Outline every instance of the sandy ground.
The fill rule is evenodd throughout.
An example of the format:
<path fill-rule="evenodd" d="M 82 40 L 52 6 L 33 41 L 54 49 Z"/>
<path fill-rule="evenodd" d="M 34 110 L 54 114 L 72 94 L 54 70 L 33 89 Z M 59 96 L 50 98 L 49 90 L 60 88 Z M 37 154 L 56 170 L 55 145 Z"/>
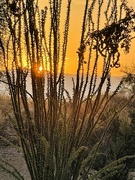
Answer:
<path fill-rule="evenodd" d="M 22 176 L 23 176 L 24 180 L 31 180 L 30 176 L 28 172 L 27 167 L 24 160 L 23 156 L 21 152 L 17 151 L 17 149 L 9 146 L 0 146 L 0 158 L 1 158 L 5 161 L 6 161 L 12 165 L 19 171 Z M 0 180 L 15 180 L 17 179 L 6 172 L 4 171 L 0 168 Z M 134 171 L 129 173 L 129 175 L 128 180 L 135 180 L 135 169 Z"/>
<path fill-rule="evenodd" d="M 24 178 L 24 180 L 30 180 L 30 177 L 28 172 L 27 167 L 24 160 L 22 153 L 18 152 L 16 148 L 11 147 L 7 146 L 3 147 L 5 146 L 1 146 L 0 149 L 0 158 L 1 158 L 5 161 L 6 161 L 15 167 L 20 173 Z M 0 180 L 17 180 L 15 179 L 17 178 L 13 177 L 6 172 L 4 172 L 1 168 L 0 171 Z"/>

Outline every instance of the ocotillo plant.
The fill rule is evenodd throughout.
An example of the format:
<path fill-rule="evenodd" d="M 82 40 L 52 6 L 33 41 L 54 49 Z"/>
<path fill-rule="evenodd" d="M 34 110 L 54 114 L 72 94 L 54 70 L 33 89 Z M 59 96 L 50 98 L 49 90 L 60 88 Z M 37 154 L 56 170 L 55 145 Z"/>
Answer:
<path fill-rule="evenodd" d="M 4 4 L 1 8 L 3 13 L 3 20 L 5 28 L 5 34 L 1 32 L 0 37 L 1 56 L 5 70 L 15 117 L 17 123 L 18 131 L 25 160 L 32 180 L 68 180 L 85 179 L 98 177 L 102 174 L 107 171 L 112 174 L 119 168 L 121 168 L 121 163 L 124 159 L 114 162 L 96 174 L 90 176 L 90 171 L 93 167 L 94 161 L 98 153 L 98 149 L 113 118 L 119 111 L 119 109 L 111 113 L 106 124 L 106 131 L 102 131 L 101 139 L 93 147 L 89 146 L 91 140 L 92 134 L 100 121 L 100 118 L 106 107 L 108 102 L 119 90 L 120 84 L 112 96 L 108 96 L 111 85 L 111 69 L 120 67 L 120 49 L 129 50 L 132 38 L 131 33 L 134 29 L 134 22 L 135 14 L 133 10 L 128 7 L 125 1 L 119 4 L 116 0 L 108 1 L 106 5 L 102 0 L 86 0 L 84 6 L 84 12 L 80 44 L 77 51 L 78 59 L 78 66 L 76 72 L 76 80 L 73 80 L 73 96 L 69 94 L 65 87 L 65 71 L 66 51 L 67 51 L 71 4 L 71 0 L 67 0 L 67 5 L 63 35 L 61 31 L 61 16 L 62 0 L 52 0 L 48 1 L 48 6 L 41 10 L 38 5 L 38 1 L 34 0 L 23 0 L 19 1 L 15 0 L 3 0 Z M 27 92 L 27 79 L 30 75 L 32 93 Z M 99 68 L 101 72 L 99 85 L 97 82 Z M 32 108 L 28 103 L 32 100 Z M 105 84 L 105 92 L 102 91 Z M 101 19 L 104 19 L 104 25 Z"/>

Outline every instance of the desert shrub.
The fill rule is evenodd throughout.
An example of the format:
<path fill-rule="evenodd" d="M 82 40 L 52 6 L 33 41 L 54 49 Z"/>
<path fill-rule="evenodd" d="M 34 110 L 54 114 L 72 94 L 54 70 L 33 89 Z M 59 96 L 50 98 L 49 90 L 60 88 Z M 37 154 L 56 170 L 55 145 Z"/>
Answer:
<path fill-rule="evenodd" d="M 108 164 L 109 164 L 114 161 L 126 156 L 134 155 L 135 143 L 135 127 L 133 123 L 132 118 L 134 119 L 134 114 L 133 112 L 131 116 L 130 103 L 129 106 L 124 109 L 124 115 L 123 112 L 122 112 L 112 120 L 112 123 L 107 133 L 105 138 L 100 147 L 100 151 L 99 149 L 100 154 L 95 161 L 94 168 L 94 169 L 99 170 Z M 128 172 L 134 167 L 135 160 L 133 159 L 129 159 L 125 161 L 124 160 L 123 165 L 116 174 L 113 175 L 108 179 L 113 180 L 117 179 L 120 180 L 126 180 L 128 176 Z M 120 96 L 115 98 L 118 99 L 115 101 L 114 106 L 115 108 L 117 102 L 124 103 L 122 102 L 127 101 L 127 97 L 125 98 Z M 109 115 L 105 114 L 104 115 L 101 119 L 102 121 L 109 117 L 107 116 Z M 102 131 L 97 131 L 96 133 L 96 138 L 98 133 L 98 140 Z M 109 110 L 111 110 L 110 107 Z M 95 136 L 93 137 L 94 139 L 95 137 Z M 111 105 L 112 107 L 112 102 Z M 126 117 L 125 115 L 126 113 Z"/>
<path fill-rule="evenodd" d="M 0 103 L 1 101 L 0 106 L 0 144 L 5 146 L 6 145 L 16 145 L 18 144 L 19 146 L 19 138 L 16 130 L 17 126 L 15 120 L 14 114 L 13 112 L 11 100 L 9 96 L 3 95 L 5 96 L 0 95 Z"/>
<path fill-rule="evenodd" d="M 11 122 L 11 118 L 9 121 L 9 116 L 8 118 L 4 118 L 4 120 L 0 122 L 0 142 L 1 146 L 17 146 L 21 145 L 19 144 L 20 140 L 19 142 L 19 137 L 15 127 L 15 120 L 13 123 L 13 119 Z"/>
<path fill-rule="evenodd" d="M 108 178 L 116 173 L 124 165 L 120 164 L 129 157 L 125 157 L 114 161 L 100 169 L 98 172 L 93 170 L 96 158 L 98 157 L 100 147 L 107 134 L 109 128 L 113 121 L 125 104 L 117 110 L 113 107 L 111 112 L 108 108 L 109 103 L 118 92 L 121 86 L 122 80 L 114 92 L 109 96 L 111 85 L 111 69 L 120 67 L 120 58 L 121 50 L 129 52 L 132 36 L 132 31 L 134 31 L 134 20 L 135 14 L 133 9 L 128 7 L 126 1 L 122 1 L 119 7 L 118 1 L 108 1 L 107 4 L 100 0 L 85 1 L 81 34 L 79 47 L 77 51 L 77 59 L 76 78 L 72 80 L 72 96 L 65 88 L 65 74 L 66 56 L 68 41 L 68 34 L 70 25 L 69 20 L 70 20 L 71 0 L 67 0 L 67 6 L 65 15 L 64 28 L 61 28 L 61 16 L 62 0 L 50 0 L 45 8 L 41 10 L 38 5 L 38 1 L 34 0 L 10 1 L 6 0 L 1 12 L 4 12 L 5 32 L 0 34 L 0 40 L 1 60 L 4 65 L 8 85 L 14 114 L 17 126 L 17 131 L 19 135 L 24 157 L 30 173 L 32 180 L 62 180 L 93 179 L 101 177 L 104 173 L 104 178 Z M 27 80 L 30 76 L 32 93 L 27 91 Z M 100 120 L 106 109 L 109 113 L 104 122 Z M 102 71 L 98 83 L 98 70 Z M 92 170 L 94 174 L 88 173 Z M 103 18 L 106 21 L 102 23 Z M 104 11 L 104 4 L 106 7 Z M 101 14 L 105 17 L 102 18 Z"/>

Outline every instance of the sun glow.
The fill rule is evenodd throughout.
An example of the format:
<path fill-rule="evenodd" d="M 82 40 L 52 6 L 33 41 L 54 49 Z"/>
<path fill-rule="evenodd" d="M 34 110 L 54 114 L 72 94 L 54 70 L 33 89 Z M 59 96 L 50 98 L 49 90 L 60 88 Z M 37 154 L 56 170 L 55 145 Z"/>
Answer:
<path fill-rule="evenodd" d="M 40 66 L 35 69 L 35 73 L 37 77 L 43 77 L 45 72 L 44 71 L 42 66 Z"/>
<path fill-rule="evenodd" d="M 43 67 L 41 65 L 39 68 L 39 71 L 42 71 L 43 69 Z"/>

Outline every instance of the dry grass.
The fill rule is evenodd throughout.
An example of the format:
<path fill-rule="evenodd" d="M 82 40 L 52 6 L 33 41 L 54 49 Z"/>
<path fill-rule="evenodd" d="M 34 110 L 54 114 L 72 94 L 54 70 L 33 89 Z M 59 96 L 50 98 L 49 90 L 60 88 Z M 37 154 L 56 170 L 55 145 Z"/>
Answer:
<path fill-rule="evenodd" d="M 11 101 L 9 97 L 10 96 L 4 96 L 0 95 L 0 144 L 6 146 L 4 145 L 9 145 L 11 142 L 11 144 L 13 143 L 14 145 L 18 144 L 18 139 L 19 141 L 16 130 L 15 131 L 16 126 L 16 123 L 15 123 L 13 111 Z"/>

